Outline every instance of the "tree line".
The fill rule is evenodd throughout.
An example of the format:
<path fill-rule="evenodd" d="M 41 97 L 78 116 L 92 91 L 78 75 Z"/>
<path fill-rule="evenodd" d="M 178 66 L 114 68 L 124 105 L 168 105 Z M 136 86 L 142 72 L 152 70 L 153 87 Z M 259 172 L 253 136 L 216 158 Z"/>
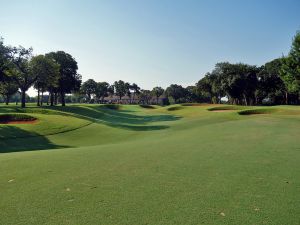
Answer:
<path fill-rule="evenodd" d="M 43 105 L 44 101 L 51 106 L 56 105 L 60 103 L 65 106 L 66 95 L 71 93 L 75 102 L 96 103 L 107 103 L 107 97 L 118 99 L 119 104 L 125 96 L 129 99 L 128 104 L 169 104 L 169 99 L 174 103 L 196 102 L 217 103 L 226 102 L 230 104 L 247 105 L 276 104 L 299 104 L 300 82 L 300 32 L 297 32 L 293 39 L 291 49 L 288 55 L 273 60 L 262 66 L 249 65 L 242 63 L 237 63 L 221 62 L 216 64 L 214 69 L 208 73 L 194 85 L 185 87 L 176 84 L 172 84 L 164 90 L 162 87 L 155 87 L 151 90 L 142 89 L 136 84 L 127 82 L 120 80 L 110 84 L 107 82 L 96 82 L 92 78 L 82 83 L 82 79 L 81 75 L 77 73 L 78 67 L 76 60 L 69 54 L 63 51 L 51 52 L 44 55 L 33 56 L 33 52 L 32 48 L 27 49 L 21 46 L 17 47 L 7 46 L 3 44 L 3 39 L 0 39 L 0 93 L 8 104 L 12 95 L 13 97 L 19 91 L 21 98 L 21 106 L 25 108 L 26 98 L 26 93 L 31 86 L 35 88 L 38 94 L 36 100 L 38 106 Z M 45 92 L 47 97 L 45 101 Z"/>

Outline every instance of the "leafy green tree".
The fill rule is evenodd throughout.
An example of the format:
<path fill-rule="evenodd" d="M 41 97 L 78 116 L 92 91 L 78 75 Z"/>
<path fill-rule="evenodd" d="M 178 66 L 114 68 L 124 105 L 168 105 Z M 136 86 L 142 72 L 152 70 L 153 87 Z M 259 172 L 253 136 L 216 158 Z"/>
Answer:
<path fill-rule="evenodd" d="M 151 91 L 149 90 L 141 90 L 139 95 L 140 97 L 140 102 L 143 104 L 148 104 L 146 105 L 150 104 L 150 101 L 152 97 Z"/>
<path fill-rule="evenodd" d="M 78 68 L 76 60 L 69 54 L 63 51 L 59 51 L 55 52 L 52 52 L 45 55 L 48 56 L 52 58 L 58 63 L 60 67 L 59 72 L 60 74 L 58 82 L 58 86 L 57 91 L 60 95 L 62 106 L 65 106 L 65 94 L 71 93 L 74 91 L 79 91 L 81 83 L 82 78 L 80 74 L 77 73 Z"/>
<path fill-rule="evenodd" d="M 59 73 L 59 64 L 54 61 L 53 59 L 48 56 L 40 55 L 33 57 L 30 62 L 31 72 L 37 76 L 37 78 L 34 84 L 35 89 L 37 89 L 38 93 L 37 100 L 37 104 L 38 106 L 43 104 L 43 93 L 47 91 L 53 87 L 57 87 L 58 85 Z M 40 93 L 42 93 L 42 97 L 40 100 Z"/>
<path fill-rule="evenodd" d="M 133 98 L 134 100 L 136 96 L 140 94 L 140 91 L 141 89 L 137 84 L 133 83 L 130 88 L 131 88 L 131 89 L 133 92 Z"/>
<path fill-rule="evenodd" d="M 196 83 L 197 91 L 197 92 L 211 103 L 212 103 L 213 92 L 212 91 L 212 85 L 209 78 L 210 77 L 210 73 L 207 73 L 205 76 Z"/>
<path fill-rule="evenodd" d="M 280 75 L 286 86 L 288 92 L 290 93 L 294 93 L 298 95 L 299 95 L 300 87 L 300 32 L 298 31 L 295 36 L 293 40 L 291 49 L 288 56 L 282 58 L 282 66 L 280 71 Z M 286 93 L 286 102 L 288 105 L 288 93 Z"/>
<path fill-rule="evenodd" d="M 6 75 L 7 77 L 7 72 L 10 68 L 9 63 L 10 65 L 10 48 L 4 45 L 3 40 L 4 39 L 0 37 L 0 81 L 5 79 Z"/>
<path fill-rule="evenodd" d="M 93 79 L 88 79 L 88 80 L 84 82 L 81 86 L 81 93 L 85 94 L 88 98 L 89 103 L 91 100 L 91 96 L 94 94 L 96 94 L 97 85 L 97 81 L 96 83 Z"/>
<path fill-rule="evenodd" d="M 10 78 L 6 78 L 5 80 L 0 81 L 0 93 L 3 97 L 5 100 L 6 105 L 8 105 L 10 101 L 11 96 L 18 92 L 18 86 L 14 81 L 9 79 Z"/>
<path fill-rule="evenodd" d="M 171 84 L 166 90 L 166 95 L 173 98 L 175 103 L 178 103 L 178 100 L 181 98 L 185 97 L 186 92 L 184 88 L 180 85 L 175 84 Z"/>
<path fill-rule="evenodd" d="M 286 91 L 285 85 L 280 76 L 280 72 L 282 64 L 282 59 L 278 58 L 280 59 L 275 59 L 267 63 L 263 66 L 260 69 L 260 70 L 258 74 L 258 83 L 256 93 L 256 104 L 261 104 L 263 99 L 267 98 L 271 100 L 271 104 L 282 104 L 282 100 L 285 98 L 287 90 Z"/>
<path fill-rule="evenodd" d="M 96 86 L 96 88 L 95 92 L 96 98 L 98 102 L 101 101 L 103 103 L 104 102 L 104 98 L 108 96 L 109 92 L 109 84 L 106 82 L 98 82 Z"/>
<path fill-rule="evenodd" d="M 17 84 L 21 91 L 21 107 L 24 108 L 26 104 L 26 92 L 34 83 L 37 79 L 37 74 L 32 73 L 32 71 L 30 65 L 30 61 L 32 57 L 32 48 L 27 49 L 21 46 L 19 47 L 14 47 L 10 48 L 10 60 L 11 64 L 9 75 L 12 80 Z"/>
<path fill-rule="evenodd" d="M 152 94 L 156 99 L 156 103 L 159 104 L 159 97 L 163 95 L 164 91 L 164 89 L 160 87 L 154 87 L 151 92 L 152 92 Z"/>
<path fill-rule="evenodd" d="M 120 101 L 121 101 L 122 97 L 126 95 L 128 90 L 128 85 L 127 85 L 128 83 L 123 82 L 125 81 L 120 80 L 119 81 L 115 81 L 114 84 L 115 92 L 117 96 L 118 96 Z"/>

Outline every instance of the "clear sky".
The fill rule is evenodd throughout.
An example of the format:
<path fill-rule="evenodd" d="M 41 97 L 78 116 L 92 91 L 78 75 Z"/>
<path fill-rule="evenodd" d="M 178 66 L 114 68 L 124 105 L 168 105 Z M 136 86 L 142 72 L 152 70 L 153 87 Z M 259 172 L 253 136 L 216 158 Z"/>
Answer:
<path fill-rule="evenodd" d="M 116 80 L 122 79 L 128 82 L 135 82 L 145 89 L 149 89 L 155 86 L 165 87 L 172 83 L 185 85 L 193 84 L 201 78 L 207 72 L 212 70 L 215 63 L 222 61 L 237 62 L 242 62 L 259 65 L 287 53 L 290 47 L 293 36 L 300 27 L 300 0 L 157 0 L 52 0 L 0 0 L 1 13 L 0 18 L 0 34 L 5 40 L 5 44 L 20 45 L 27 47 L 33 46 L 35 54 L 42 54 L 52 51 L 63 50 L 74 56 L 79 66 L 79 72 L 85 80 L 92 78 L 98 81 L 107 81 L 111 83 Z"/>

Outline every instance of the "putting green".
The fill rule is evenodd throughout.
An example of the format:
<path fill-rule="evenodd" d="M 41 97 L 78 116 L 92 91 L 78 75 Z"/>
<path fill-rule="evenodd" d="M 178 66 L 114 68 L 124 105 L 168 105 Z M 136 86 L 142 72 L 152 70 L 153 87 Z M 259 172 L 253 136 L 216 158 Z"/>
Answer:
<path fill-rule="evenodd" d="M 0 205 L 0 224 L 7 225 L 28 224 L 32 225 L 111 224 L 115 225 L 150 224 L 219 224 L 277 224 L 298 225 L 300 221 L 300 132 L 300 107 L 287 106 L 265 107 L 239 107 L 193 104 L 187 104 L 165 107 L 158 107 L 87 105 L 72 105 L 65 107 L 46 107 L 42 108 L 30 107 L 24 110 L 14 107 L 0 106 L 0 114 L 22 114 L 30 115 L 38 119 L 38 124 L 0 124 L 0 188 L 1 192 Z"/>

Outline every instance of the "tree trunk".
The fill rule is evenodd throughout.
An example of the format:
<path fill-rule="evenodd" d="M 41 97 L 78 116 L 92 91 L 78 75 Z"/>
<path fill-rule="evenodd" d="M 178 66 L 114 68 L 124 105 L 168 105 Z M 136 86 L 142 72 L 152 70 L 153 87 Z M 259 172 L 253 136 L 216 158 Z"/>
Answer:
<path fill-rule="evenodd" d="M 38 89 L 37 103 L 37 106 L 40 106 L 40 90 Z"/>
<path fill-rule="evenodd" d="M 58 103 L 58 99 L 57 92 L 55 92 L 54 95 L 54 104 L 57 105 Z"/>
<path fill-rule="evenodd" d="M 159 95 L 157 98 L 157 105 L 159 105 Z"/>
<path fill-rule="evenodd" d="M 26 107 L 26 91 L 25 90 L 21 90 L 21 107 L 24 108 Z"/>
<path fill-rule="evenodd" d="M 42 90 L 41 100 L 41 104 L 40 104 L 42 107 L 43 103 L 43 94 L 44 92 Z"/>
<path fill-rule="evenodd" d="M 248 105 L 247 99 L 244 93 L 243 95 L 246 107 L 247 105 L 248 107 Z"/>
<path fill-rule="evenodd" d="M 11 95 L 6 95 L 6 97 L 5 104 L 8 105 L 9 104 L 10 96 Z"/>
<path fill-rule="evenodd" d="M 61 102 L 62 106 L 65 106 L 65 94 L 61 92 Z"/>
<path fill-rule="evenodd" d="M 50 92 L 50 106 L 53 106 L 54 104 L 54 93 L 52 92 Z"/>
<path fill-rule="evenodd" d="M 288 92 L 285 92 L 285 102 L 287 106 L 288 104 Z"/>

